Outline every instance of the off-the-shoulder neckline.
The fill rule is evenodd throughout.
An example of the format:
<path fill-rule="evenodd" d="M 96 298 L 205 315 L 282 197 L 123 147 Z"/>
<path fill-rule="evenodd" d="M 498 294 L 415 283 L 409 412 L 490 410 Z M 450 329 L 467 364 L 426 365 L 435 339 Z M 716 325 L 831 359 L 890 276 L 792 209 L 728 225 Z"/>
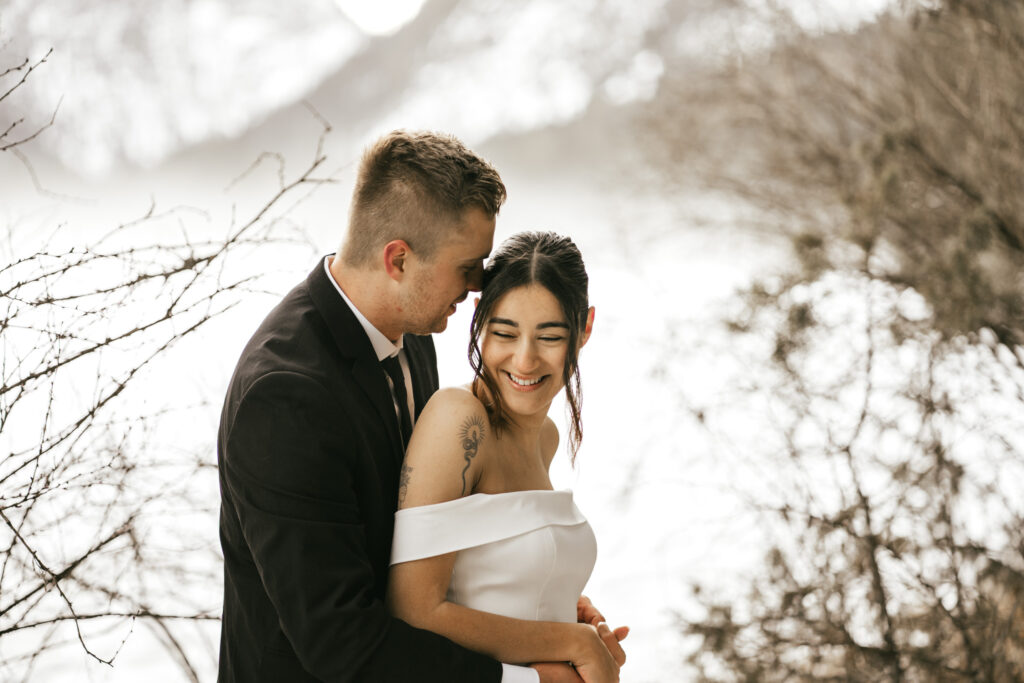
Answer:
<path fill-rule="evenodd" d="M 423 510 L 436 509 L 442 506 L 453 506 L 471 501 L 481 501 L 525 494 L 534 495 L 558 494 L 567 495 L 571 498 L 573 493 L 571 489 L 529 489 L 495 493 L 476 493 L 446 501 L 430 504 L 398 509 L 398 513 L 406 512 L 416 510 Z"/>

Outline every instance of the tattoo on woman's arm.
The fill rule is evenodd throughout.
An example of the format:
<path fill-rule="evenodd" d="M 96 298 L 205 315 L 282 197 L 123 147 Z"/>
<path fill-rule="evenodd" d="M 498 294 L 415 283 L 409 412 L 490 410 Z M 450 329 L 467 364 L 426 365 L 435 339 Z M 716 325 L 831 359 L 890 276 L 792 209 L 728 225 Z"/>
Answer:
<path fill-rule="evenodd" d="M 466 495 L 466 474 L 471 464 L 472 460 L 478 453 L 479 444 L 483 439 L 485 435 L 485 425 L 483 419 L 479 416 L 474 415 L 467 418 L 461 428 L 459 435 L 463 452 L 463 456 L 466 463 L 462 471 L 462 492 L 460 495 Z"/>
<path fill-rule="evenodd" d="M 407 493 L 410 475 L 414 468 L 403 463 L 400 474 L 399 488 L 398 493 L 398 505 L 400 509 L 403 506 Z"/>

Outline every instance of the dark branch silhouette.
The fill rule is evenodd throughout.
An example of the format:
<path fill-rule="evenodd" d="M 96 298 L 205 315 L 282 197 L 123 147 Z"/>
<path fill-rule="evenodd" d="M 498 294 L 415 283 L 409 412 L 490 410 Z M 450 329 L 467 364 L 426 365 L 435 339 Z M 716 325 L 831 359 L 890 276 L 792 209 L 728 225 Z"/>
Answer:
<path fill-rule="evenodd" d="M 186 679 L 197 681 L 201 671 L 182 626 L 219 619 L 220 560 L 214 539 L 191 540 L 189 526 L 174 522 L 177 517 L 212 514 L 207 492 L 213 467 L 210 452 L 190 453 L 154 436 L 161 425 L 201 406 L 145 407 L 146 396 L 159 397 L 164 387 L 146 385 L 152 368 L 166 361 L 172 349 L 261 289 L 261 275 L 240 274 L 235 261 L 286 245 L 309 248 L 300 227 L 288 221 L 289 204 L 305 191 L 334 179 L 316 176 L 324 161 L 322 136 L 313 161 L 295 176 L 286 175 L 282 162 L 279 185 L 242 220 L 234 219 L 214 239 L 207 213 L 186 206 L 158 212 L 155 200 L 142 216 L 118 225 L 97 239 L 77 241 L 68 226 L 59 226 L 47 237 L 24 239 L 0 268 L 0 489 L 0 644 L 0 678 L 27 679 L 45 654 L 75 645 L 95 661 L 111 666 L 137 623 L 148 626 Z M 0 97 L 3 104 L 50 55 L 21 63 L 0 74 L 0 79 L 21 75 Z M 48 128 L 52 120 L 31 135 L 5 143 L 18 121 L 0 135 L 0 151 L 12 152 Z M 176 226 L 178 238 L 160 238 Z"/>

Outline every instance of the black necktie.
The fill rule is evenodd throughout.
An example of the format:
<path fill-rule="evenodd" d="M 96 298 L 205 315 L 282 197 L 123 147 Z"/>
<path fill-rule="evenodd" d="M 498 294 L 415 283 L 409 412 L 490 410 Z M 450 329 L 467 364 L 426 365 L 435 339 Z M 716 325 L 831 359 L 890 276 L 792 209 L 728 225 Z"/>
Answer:
<path fill-rule="evenodd" d="M 399 406 L 400 426 L 403 443 L 403 448 L 407 446 L 412 430 L 412 422 L 408 406 L 408 398 L 404 375 L 397 355 L 382 359 L 381 364 L 391 379 L 394 390 L 394 396 Z"/>

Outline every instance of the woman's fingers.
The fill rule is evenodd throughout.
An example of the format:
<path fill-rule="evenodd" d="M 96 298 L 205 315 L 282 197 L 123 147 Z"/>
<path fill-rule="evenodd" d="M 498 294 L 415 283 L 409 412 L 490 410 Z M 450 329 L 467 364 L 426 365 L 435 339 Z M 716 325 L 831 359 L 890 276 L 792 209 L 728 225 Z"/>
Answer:
<path fill-rule="evenodd" d="M 577 608 L 577 615 L 579 623 L 593 624 L 593 620 L 596 618 L 600 621 L 605 621 L 604 617 L 587 596 L 581 596 L 578 601 Z"/>
<path fill-rule="evenodd" d="M 603 622 L 598 622 L 595 617 L 595 623 L 591 624 L 596 627 L 599 635 L 615 661 L 621 667 L 626 662 L 626 655 L 620 644 L 616 633 L 611 630 L 607 623 Z"/>
<path fill-rule="evenodd" d="M 628 635 L 631 629 L 627 626 L 622 626 L 613 630 L 613 632 L 618 641 L 622 642 Z"/>

